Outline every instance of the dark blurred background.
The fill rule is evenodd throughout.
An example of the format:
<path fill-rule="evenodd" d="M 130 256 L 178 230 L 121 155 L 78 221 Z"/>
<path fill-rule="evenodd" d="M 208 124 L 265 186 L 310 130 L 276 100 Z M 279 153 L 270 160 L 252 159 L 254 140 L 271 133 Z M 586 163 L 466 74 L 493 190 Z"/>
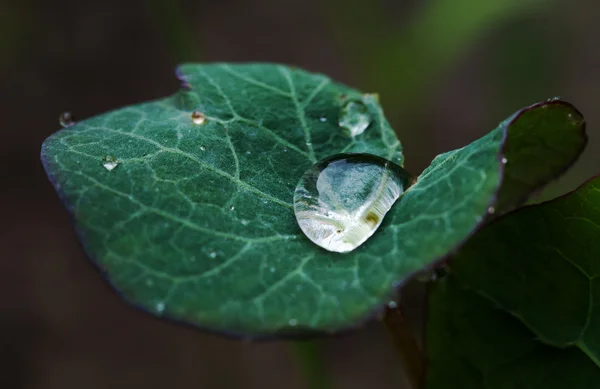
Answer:
<path fill-rule="evenodd" d="M 547 198 L 570 190 L 600 169 L 600 2 L 594 0 L 279 0 L 164 1 L 0 0 L 0 110 L 4 139 L 0 144 L 0 169 L 2 173 L 0 247 L 0 388 L 64 389 L 75 388 L 305 388 L 305 382 L 289 344 L 281 342 L 255 343 L 235 341 L 166 323 L 125 306 L 106 286 L 84 257 L 65 214 L 38 161 L 41 141 L 58 129 L 58 114 L 67 110 L 80 119 L 126 105 L 173 94 L 178 85 L 172 72 L 180 61 L 279 61 L 322 73 L 367 92 L 378 92 L 387 114 L 404 144 L 408 170 L 418 174 L 437 153 L 460 147 L 491 130 L 500 121 L 523 106 L 558 95 L 574 103 L 587 118 L 590 145 L 578 164 L 543 195 Z M 322 342 L 328 369 L 336 388 L 401 388 L 403 379 L 393 350 L 380 326 L 374 324 L 351 334 Z"/>

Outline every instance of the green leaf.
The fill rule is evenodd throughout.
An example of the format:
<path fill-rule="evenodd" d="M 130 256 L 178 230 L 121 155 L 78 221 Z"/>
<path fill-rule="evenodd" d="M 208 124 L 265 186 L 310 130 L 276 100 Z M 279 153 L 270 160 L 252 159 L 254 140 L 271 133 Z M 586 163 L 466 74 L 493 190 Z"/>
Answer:
<path fill-rule="evenodd" d="M 595 178 L 574 192 L 549 202 L 520 209 L 497 219 L 471 239 L 451 261 L 449 275 L 431 286 L 429 302 L 429 316 L 426 332 L 430 365 L 427 388 L 498 388 L 545 388 L 596 388 L 600 383 L 600 258 L 600 178 Z"/>
<path fill-rule="evenodd" d="M 402 163 L 401 148 L 374 95 L 365 95 L 322 76 L 283 66 L 263 64 L 229 65 L 186 65 L 178 69 L 185 88 L 170 98 L 120 109 L 76 124 L 49 137 L 42 147 L 42 161 L 60 196 L 72 215 L 85 250 L 127 301 L 153 313 L 204 328 L 249 337 L 331 332 L 353 327 L 380 311 L 398 285 L 411 275 L 448 254 L 473 233 L 496 198 L 502 176 L 501 152 L 506 134 L 549 132 L 545 138 L 563 139 L 564 151 L 576 157 L 581 150 L 571 150 L 574 137 L 584 143 L 581 133 L 582 118 L 570 104 L 560 101 L 539 104 L 524 110 L 485 137 L 464 148 L 439 156 L 389 212 L 378 231 L 363 245 L 349 254 L 330 253 L 311 243 L 299 230 L 291 204 L 296 183 L 313 162 L 340 152 L 366 152 Z M 362 101 L 372 119 L 364 133 L 351 137 L 346 129 L 338 126 L 340 112 L 347 101 Z M 534 157 L 543 159 L 554 153 L 543 142 Z M 197 110 L 206 116 L 204 124 L 193 124 L 192 111 Z"/>

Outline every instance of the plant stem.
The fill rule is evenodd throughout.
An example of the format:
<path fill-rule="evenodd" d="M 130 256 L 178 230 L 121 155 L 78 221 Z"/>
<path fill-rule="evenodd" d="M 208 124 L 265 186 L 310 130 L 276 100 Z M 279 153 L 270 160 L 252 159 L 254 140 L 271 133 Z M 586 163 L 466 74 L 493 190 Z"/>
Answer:
<path fill-rule="evenodd" d="M 160 29 L 174 58 L 177 62 L 198 60 L 200 50 L 193 27 L 189 22 L 179 0 L 164 1 L 160 0 L 149 0 L 148 6 L 157 25 Z"/>
<path fill-rule="evenodd" d="M 328 389 L 332 388 L 331 382 L 325 368 L 324 361 L 322 355 L 321 349 L 317 343 L 313 341 L 296 341 L 294 345 L 296 355 L 299 361 L 304 375 L 308 384 L 308 388 L 313 389 Z"/>
<path fill-rule="evenodd" d="M 400 304 L 393 308 L 387 307 L 383 321 L 391 337 L 406 375 L 410 383 L 412 389 L 422 389 L 425 376 L 424 364 L 424 356 L 412 331 L 404 317 Z"/>

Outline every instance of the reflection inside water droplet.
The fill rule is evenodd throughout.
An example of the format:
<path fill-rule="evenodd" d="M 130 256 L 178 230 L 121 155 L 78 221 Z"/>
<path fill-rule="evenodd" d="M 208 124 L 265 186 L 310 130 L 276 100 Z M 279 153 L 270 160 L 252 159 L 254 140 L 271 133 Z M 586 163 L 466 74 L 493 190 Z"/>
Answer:
<path fill-rule="evenodd" d="M 349 252 L 361 245 L 376 231 L 384 217 L 403 191 L 408 188 L 412 179 L 409 173 L 399 166 L 385 159 L 369 154 L 340 154 L 325 159 L 317 163 L 303 175 L 295 190 L 294 199 L 294 211 L 300 227 L 308 238 L 321 247 L 333 252 Z"/>
<path fill-rule="evenodd" d="M 73 126 L 75 123 L 73 119 L 72 114 L 69 112 L 63 112 L 59 117 L 59 124 L 63 127 L 65 128 Z"/>
<path fill-rule="evenodd" d="M 108 171 L 111 171 L 117 167 L 119 163 L 115 156 L 109 155 L 108 155 L 102 159 L 102 164 L 104 168 Z"/>
<path fill-rule="evenodd" d="M 339 122 L 339 126 L 345 129 L 351 137 L 355 137 L 363 133 L 371 123 L 372 119 L 368 112 L 367 106 L 363 103 L 359 101 L 350 101 L 341 108 Z"/>

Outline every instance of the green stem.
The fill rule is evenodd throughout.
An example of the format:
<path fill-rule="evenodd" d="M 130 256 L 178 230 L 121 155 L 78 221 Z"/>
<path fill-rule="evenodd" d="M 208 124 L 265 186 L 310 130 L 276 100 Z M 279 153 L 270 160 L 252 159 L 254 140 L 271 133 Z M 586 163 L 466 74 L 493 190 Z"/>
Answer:
<path fill-rule="evenodd" d="M 487 32 L 499 24 L 517 15 L 535 11 L 543 4 L 552 4 L 551 0 L 433 0 L 422 3 L 407 22 L 399 25 L 386 13 L 381 0 L 368 2 L 357 0 L 327 0 L 323 8 L 324 14 L 332 28 L 332 35 L 346 58 L 346 63 L 358 87 L 367 88 L 381 95 L 384 108 L 394 113 L 387 118 L 393 123 L 402 123 L 402 128 L 397 129 L 403 143 L 411 145 L 414 150 L 426 149 L 426 138 L 417 136 L 418 132 L 405 130 L 417 126 L 424 112 L 425 103 L 446 69 L 450 68 L 461 58 L 460 54 L 477 41 L 481 41 Z"/>
<path fill-rule="evenodd" d="M 196 34 L 186 18 L 180 3 L 178 0 L 165 1 L 161 0 L 149 0 L 148 5 L 156 24 L 160 29 L 175 60 L 179 62 L 186 61 L 198 60 L 200 51 L 198 43 L 194 38 Z"/>
<path fill-rule="evenodd" d="M 412 389 L 420 389 L 424 386 L 425 372 L 425 358 L 411 329 L 405 319 L 399 304 L 394 308 L 386 308 L 384 319 L 384 323 L 391 337 L 393 345 L 396 349 L 399 358 Z"/>
<path fill-rule="evenodd" d="M 304 375 L 310 389 L 328 389 L 332 388 L 331 382 L 326 371 L 321 349 L 317 343 L 313 341 L 296 341 L 294 345 L 296 356 L 301 366 Z"/>

